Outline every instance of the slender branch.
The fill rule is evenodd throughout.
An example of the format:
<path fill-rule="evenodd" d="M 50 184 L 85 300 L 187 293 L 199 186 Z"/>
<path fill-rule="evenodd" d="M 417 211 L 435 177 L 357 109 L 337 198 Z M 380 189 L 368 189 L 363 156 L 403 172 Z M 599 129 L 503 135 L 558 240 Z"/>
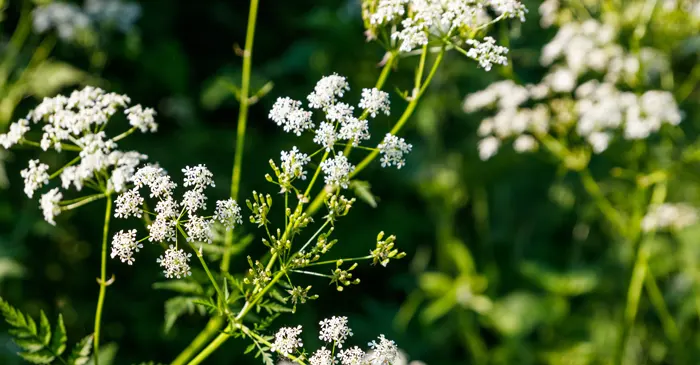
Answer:
<path fill-rule="evenodd" d="M 328 261 L 323 261 L 311 263 L 305 266 L 306 267 L 322 265 L 327 264 L 332 264 L 337 262 L 339 260 L 326 260 Z M 346 259 L 342 259 L 343 262 L 359 261 L 363 260 L 367 260 L 372 258 L 372 255 L 367 255 L 367 256 L 352 258 Z"/>
<path fill-rule="evenodd" d="M 593 197 L 596 204 L 600 210 L 615 228 L 624 236 L 627 232 L 627 228 L 625 223 L 618 211 L 616 210 L 602 192 L 599 185 L 593 178 L 588 169 L 587 168 L 580 171 L 579 174 L 583 185 L 587 192 Z"/>
<path fill-rule="evenodd" d="M 113 138 L 112 140 L 115 142 L 117 142 L 133 133 L 135 130 L 136 132 L 137 127 L 133 127 L 128 130 Z"/>
<path fill-rule="evenodd" d="M 80 161 L 81 157 L 79 155 L 62 167 L 49 176 L 49 180 L 51 180 L 58 176 L 62 173 L 64 169 Z"/>
<path fill-rule="evenodd" d="M 108 197 L 108 195 L 103 193 L 104 194 L 100 194 L 92 195 L 75 203 L 63 206 L 61 208 L 62 211 L 71 210 L 77 208 L 92 202 L 103 198 Z"/>
<path fill-rule="evenodd" d="M 250 103 L 249 96 L 250 80 L 252 65 L 252 56 L 259 0 L 251 0 L 248 17 L 245 46 L 243 53 L 242 78 L 240 92 L 240 105 L 238 119 L 234 164 L 232 172 L 231 193 L 231 198 L 237 201 L 239 191 L 248 112 Z M 203 347 L 226 322 L 220 317 L 213 317 L 207 324 L 203 330 L 172 363 L 172 365 L 182 365 Z M 223 254 L 220 269 L 225 273 L 229 271 L 230 266 L 231 250 L 226 249 Z M 227 231 L 224 240 L 224 246 L 228 248 L 233 244 L 233 231 Z M 205 359 L 210 353 L 201 352 L 196 358 Z M 211 342 L 207 349 L 215 343 Z"/>
<path fill-rule="evenodd" d="M 93 348 L 95 365 L 99 365 L 99 352 L 101 321 L 102 313 L 107 285 L 109 285 L 106 280 L 107 247 L 112 207 L 112 201 L 110 195 L 106 194 L 107 198 L 103 230 L 103 237 L 101 253 L 101 266 L 99 284 L 99 293 L 95 317 L 94 324 L 94 337 Z"/>

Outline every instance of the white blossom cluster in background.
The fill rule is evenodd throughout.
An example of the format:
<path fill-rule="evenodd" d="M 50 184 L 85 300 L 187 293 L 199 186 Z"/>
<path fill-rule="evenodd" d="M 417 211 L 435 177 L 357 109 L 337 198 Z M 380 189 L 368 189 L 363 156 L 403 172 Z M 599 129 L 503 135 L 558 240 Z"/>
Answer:
<path fill-rule="evenodd" d="M 641 227 L 643 231 L 647 232 L 668 229 L 672 229 L 679 230 L 688 226 L 695 225 L 698 221 L 698 210 L 693 206 L 683 203 L 667 203 L 663 204 L 650 206 L 647 214 L 642 218 Z"/>
<path fill-rule="evenodd" d="M 50 178 L 60 177 L 62 190 L 73 188 L 78 191 L 86 187 L 102 192 L 122 192 L 134 173 L 137 166 L 148 157 L 137 152 L 118 150 L 117 141 L 134 131 L 153 132 L 158 128 L 154 119 L 155 111 L 150 108 L 143 108 L 139 105 L 129 108 L 130 100 L 128 96 L 114 93 L 108 93 L 101 89 L 88 86 L 67 96 L 60 95 L 45 99 L 23 119 L 11 124 L 8 133 L 0 135 L 0 145 L 7 150 L 17 144 L 30 143 L 38 145 L 45 151 L 52 149 L 78 155 L 73 161 L 50 174 L 48 165 L 38 160 L 31 160 L 28 167 L 21 171 L 26 195 L 31 198 L 35 192 L 49 183 Z M 54 218 L 63 209 L 59 204 L 63 196 L 59 189 L 55 188 L 41 198 L 41 207 L 47 222 L 55 225 Z M 112 117 L 121 109 L 132 128 L 117 137 L 108 137 L 104 130 Z M 39 141 L 28 142 L 28 134 L 33 129 L 40 129 L 42 133 Z"/>
<path fill-rule="evenodd" d="M 625 81 L 637 79 L 641 66 L 648 72 L 650 63 L 655 59 L 654 50 L 642 49 L 639 55 L 632 55 L 617 43 L 618 31 L 616 27 L 590 19 L 582 23 L 570 22 L 563 25 L 552 40 L 543 47 L 540 63 L 550 69 L 540 83 L 521 85 L 509 80 L 494 83 L 485 89 L 468 95 L 464 102 L 464 110 L 469 113 L 495 108 L 495 115 L 481 121 L 478 131 L 480 139 L 478 147 L 480 159 L 486 160 L 494 156 L 506 140 L 512 140 L 514 150 L 519 153 L 535 150 L 539 144 L 537 136 L 547 133 L 555 126 L 559 132 L 563 129 L 578 136 L 588 144 L 594 153 L 603 153 L 618 134 L 628 140 L 644 139 L 660 129 L 664 124 L 677 125 L 682 121 L 682 114 L 672 94 L 666 91 L 650 90 L 640 94 L 620 90 L 620 86 L 625 87 Z M 558 2 L 547 1 L 539 7 L 544 19 L 558 10 Z M 595 77 L 591 79 L 590 75 L 599 75 L 600 80 Z"/>
<path fill-rule="evenodd" d="M 380 39 L 382 34 L 386 34 L 401 52 L 407 53 L 432 42 L 448 39 L 450 43 L 459 46 L 467 45 L 471 47 L 467 52 L 467 56 L 477 61 L 484 69 L 489 70 L 493 64 L 506 64 L 508 59 L 504 56 L 508 50 L 504 47 L 496 45 L 493 38 L 487 37 L 480 41 L 469 38 L 475 31 L 480 30 L 500 20 L 508 18 L 517 18 L 524 22 L 528 9 L 518 0 L 475 0 L 471 1 L 457 0 L 386 0 L 370 1 L 366 0 L 363 7 L 363 14 L 366 22 L 368 38 L 373 39 Z M 488 12 L 494 13 L 498 17 L 493 19 Z"/>
<path fill-rule="evenodd" d="M 141 8 L 139 4 L 134 2 L 125 2 L 121 0 L 86 0 L 82 8 L 73 3 L 61 1 L 55 1 L 39 6 L 33 10 L 33 28 L 38 33 L 43 33 L 55 28 L 59 37 L 65 41 L 73 41 L 79 32 L 89 30 L 98 25 L 115 26 L 120 32 L 127 33 L 141 16 Z"/>
<path fill-rule="evenodd" d="M 241 210 L 236 201 L 231 199 L 216 201 L 214 214 L 211 218 L 199 215 L 200 211 L 207 209 L 206 188 L 214 186 L 213 175 L 204 165 L 185 167 L 182 171 L 184 175 L 182 187 L 186 188 L 180 199 L 175 199 L 174 193 L 177 186 L 163 168 L 153 165 L 147 165 L 138 169 L 130 181 L 135 187 L 119 195 L 115 202 L 114 216 L 118 218 L 141 217 L 145 214 L 153 217 L 147 228 L 149 232 L 148 236 L 137 240 L 135 230 L 116 232 L 112 242 L 112 258 L 118 257 L 122 261 L 131 265 L 134 261 L 133 254 L 141 247 L 139 243 L 145 240 L 152 242 L 174 242 L 158 261 L 163 268 L 165 276 L 169 278 L 181 278 L 190 274 L 188 261 L 190 256 L 177 246 L 179 233 L 189 243 L 202 242 L 211 243 L 213 236 L 213 224 L 219 221 L 228 231 L 242 223 Z M 148 197 L 156 200 L 155 204 L 146 206 L 152 207 L 153 211 L 148 211 L 144 208 L 145 196 L 141 196 L 142 190 L 148 190 Z"/>
<path fill-rule="evenodd" d="M 346 317 L 331 317 L 320 322 L 321 330 L 318 338 L 328 344 L 316 350 L 308 359 L 309 365 L 327 365 L 331 364 L 352 365 L 388 365 L 395 364 L 401 357 L 395 342 L 387 339 L 381 334 L 378 339 L 368 343 L 368 350 L 366 351 L 357 346 L 344 346 L 347 339 L 352 335 L 352 331 L 348 326 L 348 321 Z M 299 337 L 302 331 L 302 326 L 286 327 L 280 329 L 275 336 L 275 340 L 270 349 L 286 358 L 292 355 L 301 356 L 303 345 Z"/>
<path fill-rule="evenodd" d="M 286 132 L 300 136 L 304 133 L 314 133 L 313 142 L 318 144 L 320 151 L 328 152 L 329 156 L 319 164 L 324 174 L 325 184 L 348 189 L 350 176 L 356 168 L 342 152 L 346 145 L 357 147 L 371 138 L 367 117 L 374 117 L 380 114 L 390 115 L 389 94 L 377 89 L 363 89 L 361 99 L 357 107 L 362 113 L 359 117 L 355 116 L 355 107 L 342 101 L 343 97 L 350 89 L 345 77 L 334 74 L 322 78 L 307 98 L 309 108 L 319 110 L 325 118 L 317 125 L 313 120 L 313 112 L 305 109 L 302 102 L 286 97 L 278 98 L 269 113 L 269 118 L 282 128 Z M 305 180 L 307 175 L 305 167 L 311 160 L 308 154 L 300 152 L 296 146 L 289 151 L 283 151 L 281 155 L 280 168 L 271 160 L 282 192 L 293 190 L 292 182 L 298 179 Z M 405 165 L 404 155 L 411 151 L 412 146 L 399 137 L 388 133 L 377 148 L 382 156 L 382 167 L 395 165 L 398 169 Z"/>

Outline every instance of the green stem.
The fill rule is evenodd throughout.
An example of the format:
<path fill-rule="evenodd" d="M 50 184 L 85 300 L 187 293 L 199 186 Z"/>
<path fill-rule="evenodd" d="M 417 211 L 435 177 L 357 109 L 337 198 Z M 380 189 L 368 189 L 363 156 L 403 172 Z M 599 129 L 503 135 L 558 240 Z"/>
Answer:
<path fill-rule="evenodd" d="M 95 365 L 99 365 L 99 352 L 101 319 L 107 285 L 109 285 L 106 280 L 107 249 L 107 245 L 111 215 L 112 205 L 112 201 L 110 195 L 106 194 L 107 199 L 103 230 L 103 237 L 101 253 L 101 267 L 99 283 L 99 293 L 94 324 L 94 340 L 93 344 L 94 348 L 94 359 Z"/>
<path fill-rule="evenodd" d="M 628 233 L 626 225 L 619 213 L 612 205 L 602 192 L 599 185 L 593 178 L 589 170 L 586 168 L 578 172 L 585 190 L 594 198 L 595 203 L 603 214 L 610 222 L 616 230 L 618 230 L 623 237 Z"/>
<path fill-rule="evenodd" d="M 195 365 L 199 364 L 203 361 L 217 349 L 221 345 L 231 336 L 226 333 L 221 333 L 195 357 L 186 364 L 191 365 Z"/>
<path fill-rule="evenodd" d="M 662 326 L 667 337 L 673 343 L 677 344 L 679 340 L 679 334 L 678 327 L 669 311 L 662 294 L 654 278 L 652 271 L 647 266 L 647 274 L 645 277 L 645 287 L 650 299 L 658 314 L 662 324 Z"/>
<path fill-rule="evenodd" d="M 51 180 L 58 176 L 62 173 L 64 169 L 80 161 L 81 157 L 79 155 L 62 167 L 49 176 L 49 180 Z"/>
<path fill-rule="evenodd" d="M 413 96 L 406 109 L 398 121 L 394 126 L 390 132 L 392 135 L 398 133 L 403 126 L 412 115 L 418 103 L 418 102 L 432 80 L 444 56 L 444 48 L 438 54 L 427 77 L 417 93 Z M 370 164 L 378 155 L 380 151 L 373 151 L 361 161 L 350 175 L 351 179 Z"/>
<path fill-rule="evenodd" d="M 240 106 L 238 120 L 235 152 L 231 186 L 231 198 L 237 201 L 239 192 L 247 121 L 248 111 L 250 103 L 249 96 L 250 80 L 252 65 L 252 55 L 259 0 L 251 0 L 248 17 L 245 46 L 243 54 L 242 79 L 240 93 Z M 203 347 L 226 322 L 220 317 L 213 317 L 207 324 L 203 330 L 172 363 L 172 365 L 182 365 Z M 231 250 L 226 249 L 223 254 L 220 267 L 222 272 L 228 272 L 230 267 Z M 233 243 L 233 231 L 227 231 L 225 235 L 224 246 L 228 249 Z M 202 360 L 209 355 L 202 352 L 197 357 L 203 356 Z"/>
<path fill-rule="evenodd" d="M 346 259 L 342 259 L 343 262 L 348 262 L 364 260 L 371 259 L 373 255 L 367 255 L 367 256 L 352 258 Z M 316 266 L 321 265 L 335 263 L 339 260 L 326 260 L 328 261 L 315 262 L 305 266 L 306 267 Z"/>
<path fill-rule="evenodd" d="M 60 207 L 62 211 L 71 210 L 87 204 L 92 202 L 110 196 L 107 194 L 97 194 L 88 197 L 75 203 Z"/>

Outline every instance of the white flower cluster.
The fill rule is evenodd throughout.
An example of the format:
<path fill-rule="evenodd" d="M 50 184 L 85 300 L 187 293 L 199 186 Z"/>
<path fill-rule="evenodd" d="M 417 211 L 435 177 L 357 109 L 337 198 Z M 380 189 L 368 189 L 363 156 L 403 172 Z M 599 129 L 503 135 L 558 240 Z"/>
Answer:
<path fill-rule="evenodd" d="M 197 213 L 201 210 L 205 210 L 207 198 L 205 194 L 205 188 L 215 186 L 212 173 L 204 165 L 188 166 L 181 170 L 184 174 L 183 187 L 188 188 L 179 201 L 174 198 L 174 191 L 177 186 L 163 168 L 153 165 L 147 165 L 138 169 L 130 180 L 135 186 L 119 195 L 115 202 L 115 218 L 141 217 L 144 210 L 143 206 L 145 199 L 141 194 L 141 189 L 148 188 L 150 198 L 158 199 L 154 207 L 155 217 L 147 228 L 149 232 L 147 239 L 152 242 L 177 242 L 178 231 L 184 232 L 184 236 L 188 242 L 212 242 L 213 236 L 212 225 L 216 220 L 229 230 L 242 223 L 241 209 L 235 200 L 230 199 L 217 201 L 215 212 L 212 218 L 206 218 Z M 185 267 L 189 257 L 183 250 L 172 245 L 158 261 L 163 266 L 166 277 L 179 277 L 188 275 L 189 267 Z M 119 256 L 123 262 L 134 262 L 130 254 L 122 254 L 127 250 L 123 247 L 133 247 L 136 237 L 128 231 L 131 241 L 126 240 L 127 232 L 121 231 L 115 235 L 113 242 L 113 256 Z"/>
<path fill-rule="evenodd" d="M 135 172 L 135 167 L 148 157 L 134 151 L 124 152 L 117 149 L 117 141 L 136 130 L 155 131 L 157 125 L 154 120 L 154 110 L 150 108 L 143 109 L 139 104 L 127 110 L 130 100 L 128 96 L 114 93 L 108 93 L 101 89 L 88 86 L 67 96 L 60 95 L 45 99 L 23 119 L 11 124 L 8 133 L 0 135 L 0 145 L 7 149 L 22 143 L 38 145 L 45 151 L 52 148 L 57 151 L 78 151 L 78 157 L 52 175 L 49 175 L 49 166 L 37 160 L 31 160 L 27 169 L 21 171 L 25 184 L 24 191 L 29 197 L 33 197 L 34 193 L 48 183 L 50 178 L 60 176 L 62 189 L 68 189 L 72 187 L 79 191 L 86 185 L 93 187 L 100 186 L 109 191 L 122 192 Z M 113 138 L 108 137 L 104 131 L 107 124 L 120 109 L 123 109 L 133 127 L 121 135 Z M 37 123 L 41 125 L 42 134 L 39 142 L 28 141 L 25 137 Z M 53 222 L 53 216 L 49 212 L 60 212 L 60 208 L 44 210 L 47 221 Z M 59 195 L 53 194 L 51 198 L 54 200 Z"/>
<path fill-rule="evenodd" d="M 138 250 L 144 246 L 141 243 L 136 241 L 137 230 L 133 229 L 128 231 L 119 231 L 113 238 L 112 245 L 111 258 L 119 257 L 121 261 L 132 265 L 135 260 L 132 253 L 140 251 Z"/>
<path fill-rule="evenodd" d="M 698 211 L 695 207 L 682 203 L 667 203 L 651 206 L 642 220 L 641 225 L 642 230 L 646 232 L 668 229 L 672 229 L 679 230 L 688 226 L 695 225 L 698 221 Z"/>
<path fill-rule="evenodd" d="M 383 334 L 375 341 L 368 343 L 369 351 L 366 352 L 357 346 L 350 347 L 335 353 L 336 349 L 342 349 L 346 339 L 354 334 L 348 326 L 347 317 L 331 317 L 320 322 L 321 329 L 319 334 L 319 338 L 330 345 L 331 351 L 325 345 L 316 350 L 309 359 L 309 365 L 331 365 L 335 364 L 348 365 L 388 365 L 395 364 L 400 357 L 399 351 L 394 341 L 387 340 Z M 276 335 L 271 350 L 276 352 L 285 357 L 292 355 L 304 346 L 299 338 L 302 331 L 302 326 L 281 328 Z"/>
<path fill-rule="evenodd" d="M 341 101 L 346 92 L 351 90 L 345 77 L 334 74 L 322 78 L 307 97 L 309 109 L 319 109 L 324 115 L 324 120 L 317 127 L 312 120 L 313 113 L 304 109 L 302 102 L 285 97 L 278 98 L 267 116 L 286 131 L 301 136 L 304 131 L 312 131 L 314 135 L 313 142 L 334 155 L 322 161 L 320 165 L 325 177 L 326 184 L 343 188 L 349 188 L 349 178 L 355 167 L 342 152 L 336 152 L 336 147 L 341 140 L 355 147 L 359 146 L 363 141 L 370 139 L 369 124 L 366 117 L 376 117 L 379 113 L 390 114 L 389 94 L 377 89 L 363 89 L 358 109 L 364 111 L 360 117 L 354 117 L 355 107 Z M 282 151 L 280 171 L 272 161 L 282 193 L 289 190 L 294 179 L 306 180 L 305 166 L 311 161 L 310 156 L 299 151 L 296 146 L 289 151 Z M 403 156 L 411 150 L 411 145 L 400 138 L 391 135 L 377 147 L 382 155 L 382 166 L 395 165 L 399 168 L 405 164 Z"/>
<path fill-rule="evenodd" d="M 465 35 L 483 28 L 496 21 L 506 18 L 518 18 L 525 22 L 526 7 L 518 0 L 379 0 L 374 2 L 366 1 L 364 8 L 364 15 L 368 29 L 367 33 L 370 38 L 376 38 L 380 27 L 386 27 L 391 33 L 391 39 L 397 42 L 400 52 L 410 52 L 434 39 L 454 39 L 450 42 L 457 43 L 466 40 Z M 492 47 L 487 39 L 486 42 L 473 45 L 483 45 L 475 51 L 482 54 L 479 58 L 484 60 L 502 55 L 503 49 Z M 490 10 L 499 17 L 493 20 L 489 15 Z M 484 52 L 488 52 L 489 56 L 485 56 Z"/>
<path fill-rule="evenodd" d="M 141 15 L 141 8 L 139 4 L 130 2 L 123 2 L 119 0 L 86 0 L 83 9 L 72 3 L 61 1 L 56 1 L 40 6 L 33 10 L 33 28 L 38 33 L 43 33 L 55 28 L 59 37 L 65 41 L 73 41 L 79 32 L 89 30 L 100 24 L 115 27 L 124 34 L 130 30 Z"/>
<path fill-rule="evenodd" d="M 573 133 L 588 143 L 593 153 L 601 153 L 606 150 L 619 130 L 626 140 L 644 139 L 660 129 L 664 124 L 679 125 L 683 116 L 670 92 L 651 90 L 640 95 L 619 90 L 617 84 L 637 75 L 640 66 L 654 58 L 652 50 L 646 49 L 639 56 L 628 54 L 616 41 L 618 35 L 615 27 L 590 19 L 582 23 L 569 22 L 563 25 L 552 41 L 547 44 L 542 51 L 541 64 L 551 68 L 539 84 L 518 85 L 509 80 L 494 83 L 484 90 L 468 95 L 464 103 L 464 110 L 470 113 L 496 106 L 496 115 L 482 120 L 477 132 L 481 139 L 478 145 L 479 155 L 482 160 L 487 160 L 496 154 L 504 140 L 513 138 L 513 149 L 520 153 L 535 150 L 538 146 L 537 136 L 546 133 L 554 126 L 568 130 L 573 128 Z M 600 75 L 603 81 L 593 79 L 584 82 L 579 79 L 592 74 Z M 555 2 L 548 2 L 539 9 L 547 13 Z"/>

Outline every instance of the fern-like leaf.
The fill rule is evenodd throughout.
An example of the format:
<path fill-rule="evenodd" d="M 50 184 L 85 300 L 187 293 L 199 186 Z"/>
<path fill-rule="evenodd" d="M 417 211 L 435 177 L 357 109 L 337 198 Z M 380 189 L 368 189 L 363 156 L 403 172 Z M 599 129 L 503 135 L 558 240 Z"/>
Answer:
<path fill-rule="evenodd" d="M 192 314 L 196 311 L 201 315 L 206 314 L 206 309 L 201 305 L 196 302 L 202 298 L 179 296 L 168 299 L 165 303 L 165 317 L 164 332 L 167 333 L 171 330 L 178 318 L 186 314 Z"/>
<path fill-rule="evenodd" d="M 62 316 L 59 315 L 56 327 L 52 330 L 48 319 L 43 311 L 41 312 L 38 328 L 35 321 L 30 317 L 12 306 L 0 297 L 0 311 L 8 324 L 12 327 L 9 332 L 16 344 L 24 351 L 19 353 L 20 356 L 30 363 L 39 364 L 49 364 L 61 355 L 65 349 L 66 339 L 65 327 L 63 321 Z"/>
<path fill-rule="evenodd" d="M 83 338 L 73 349 L 71 353 L 66 361 L 67 365 L 84 365 L 89 361 L 93 342 L 93 336 L 92 334 Z"/>

